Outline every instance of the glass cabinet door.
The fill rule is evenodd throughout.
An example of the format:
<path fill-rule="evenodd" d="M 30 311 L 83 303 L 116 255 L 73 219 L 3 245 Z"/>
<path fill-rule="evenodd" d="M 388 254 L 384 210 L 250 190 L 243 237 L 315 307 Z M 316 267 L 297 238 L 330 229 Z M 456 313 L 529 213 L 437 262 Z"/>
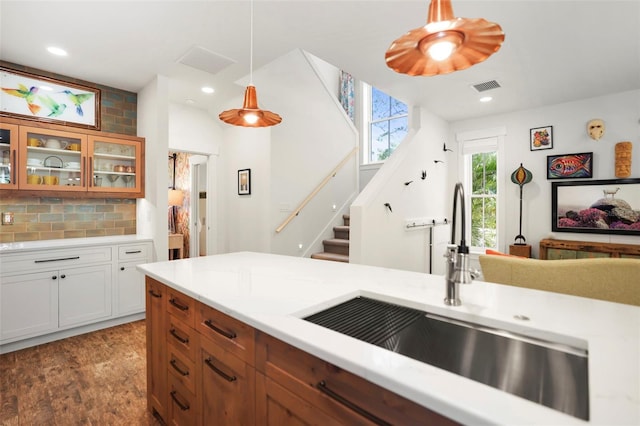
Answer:
<path fill-rule="evenodd" d="M 18 131 L 18 126 L 2 123 L 0 123 L 0 189 L 13 189 L 17 188 L 17 182 L 16 175 L 18 142 L 19 138 Z"/>
<path fill-rule="evenodd" d="M 114 192 L 138 192 L 141 185 L 141 170 L 140 166 L 141 146 L 139 142 L 105 137 L 89 136 L 89 162 L 92 179 L 89 185 L 89 191 Z"/>
<path fill-rule="evenodd" d="M 20 188 L 29 189 L 63 191 L 86 191 L 87 186 L 85 169 L 86 156 L 85 156 L 87 140 L 85 135 L 35 128 L 29 128 L 22 126 L 20 142 Z"/>

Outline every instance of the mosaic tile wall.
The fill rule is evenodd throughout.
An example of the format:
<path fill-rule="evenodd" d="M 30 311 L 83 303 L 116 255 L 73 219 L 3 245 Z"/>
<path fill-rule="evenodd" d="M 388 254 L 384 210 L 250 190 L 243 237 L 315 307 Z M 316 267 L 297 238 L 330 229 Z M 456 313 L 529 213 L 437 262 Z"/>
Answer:
<path fill-rule="evenodd" d="M 78 238 L 136 234 L 136 199 L 77 199 L 39 198 L 31 197 L 27 198 L 1 197 L 0 202 L 0 212 L 14 212 L 14 225 L 0 225 L 0 242 L 4 243 L 69 238 Z"/>

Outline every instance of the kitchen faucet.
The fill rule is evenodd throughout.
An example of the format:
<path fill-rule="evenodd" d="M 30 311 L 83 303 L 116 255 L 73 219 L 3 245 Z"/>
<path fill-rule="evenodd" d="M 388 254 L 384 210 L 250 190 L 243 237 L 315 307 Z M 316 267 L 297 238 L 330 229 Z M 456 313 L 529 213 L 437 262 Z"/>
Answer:
<path fill-rule="evenodd" d="M 473 279 L 472 273 L 469 269 L 468 264 L 469 247 L 466 245 L 465 210 L 464 188 L 460 182 L 455 185 L 453 203 L 451 239 L 444 257 L 446 258 L 446 272 L 445 276 L 446 282 L 446 296 L 444 300 L 445 304 L 451 306 L 460 306 L 461 302 L 459 295 L 459 284 L 470 284 Z M 455 245 L 456 222 L 457 202 L 459 197 L 460 198 L 461 210 L 461 237 L 459 246 Z"/>

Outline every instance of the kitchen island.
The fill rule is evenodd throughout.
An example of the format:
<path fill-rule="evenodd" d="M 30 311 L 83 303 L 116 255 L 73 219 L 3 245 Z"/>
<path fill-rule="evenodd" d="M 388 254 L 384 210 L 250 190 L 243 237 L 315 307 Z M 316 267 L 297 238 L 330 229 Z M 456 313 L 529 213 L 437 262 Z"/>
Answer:
<path fill-rule="evenodd" d="M 181 294 L 255 331 L 257 335 L 267 335 L 302 351 L 456 422 L 468 424 L 640 424 L 640 308 L 631 306 L 476 281 L 461 288 L 462 307 L 448 307 L 442 301 L 445 293 L 444 278 L 440 276 L 358 265 L 256 253 L 233 253 L 221 255 L 139 265 L 138 269 L 178 295 L 169 297 L 175 300 L 176 316 L 185 311 Z M 371 345 L 308 322 L 302 318 L 357 296 L 362 296 L 406 306 L 446 317 L 488 326 L 581 348 L 588 352 L 589 414 L 588 422 L 379 347 Z M 254 362 L 251 345 L 242 343 L 240 357 L 250 365 Z M 229 351 L 211 347 L 209 359 L 236 358 L 229 356 Z M 186 405 L 172 391 L 172 396 L 180 408 Z M 261 357 L 257 338 L 255 365 Z M 178 332 L 182 322 L 175 318 Z M 194 392 L 205 386 L 193 385 Z"/>

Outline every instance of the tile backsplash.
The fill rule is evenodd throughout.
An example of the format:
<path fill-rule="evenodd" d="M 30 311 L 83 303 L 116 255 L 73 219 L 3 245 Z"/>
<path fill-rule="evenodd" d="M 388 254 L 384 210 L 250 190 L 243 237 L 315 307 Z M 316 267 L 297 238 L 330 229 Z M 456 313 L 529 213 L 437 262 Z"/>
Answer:
<path fill-rule="evenodd" d="M 10 225 L 0 225 L 0 242 L 4 243 L 42 240 L 136 234 L 136 199 L 84 199 L 21 197 L 0 197 L 0 213 L 10 212 L 14 214 L 14 223 Z"/>

